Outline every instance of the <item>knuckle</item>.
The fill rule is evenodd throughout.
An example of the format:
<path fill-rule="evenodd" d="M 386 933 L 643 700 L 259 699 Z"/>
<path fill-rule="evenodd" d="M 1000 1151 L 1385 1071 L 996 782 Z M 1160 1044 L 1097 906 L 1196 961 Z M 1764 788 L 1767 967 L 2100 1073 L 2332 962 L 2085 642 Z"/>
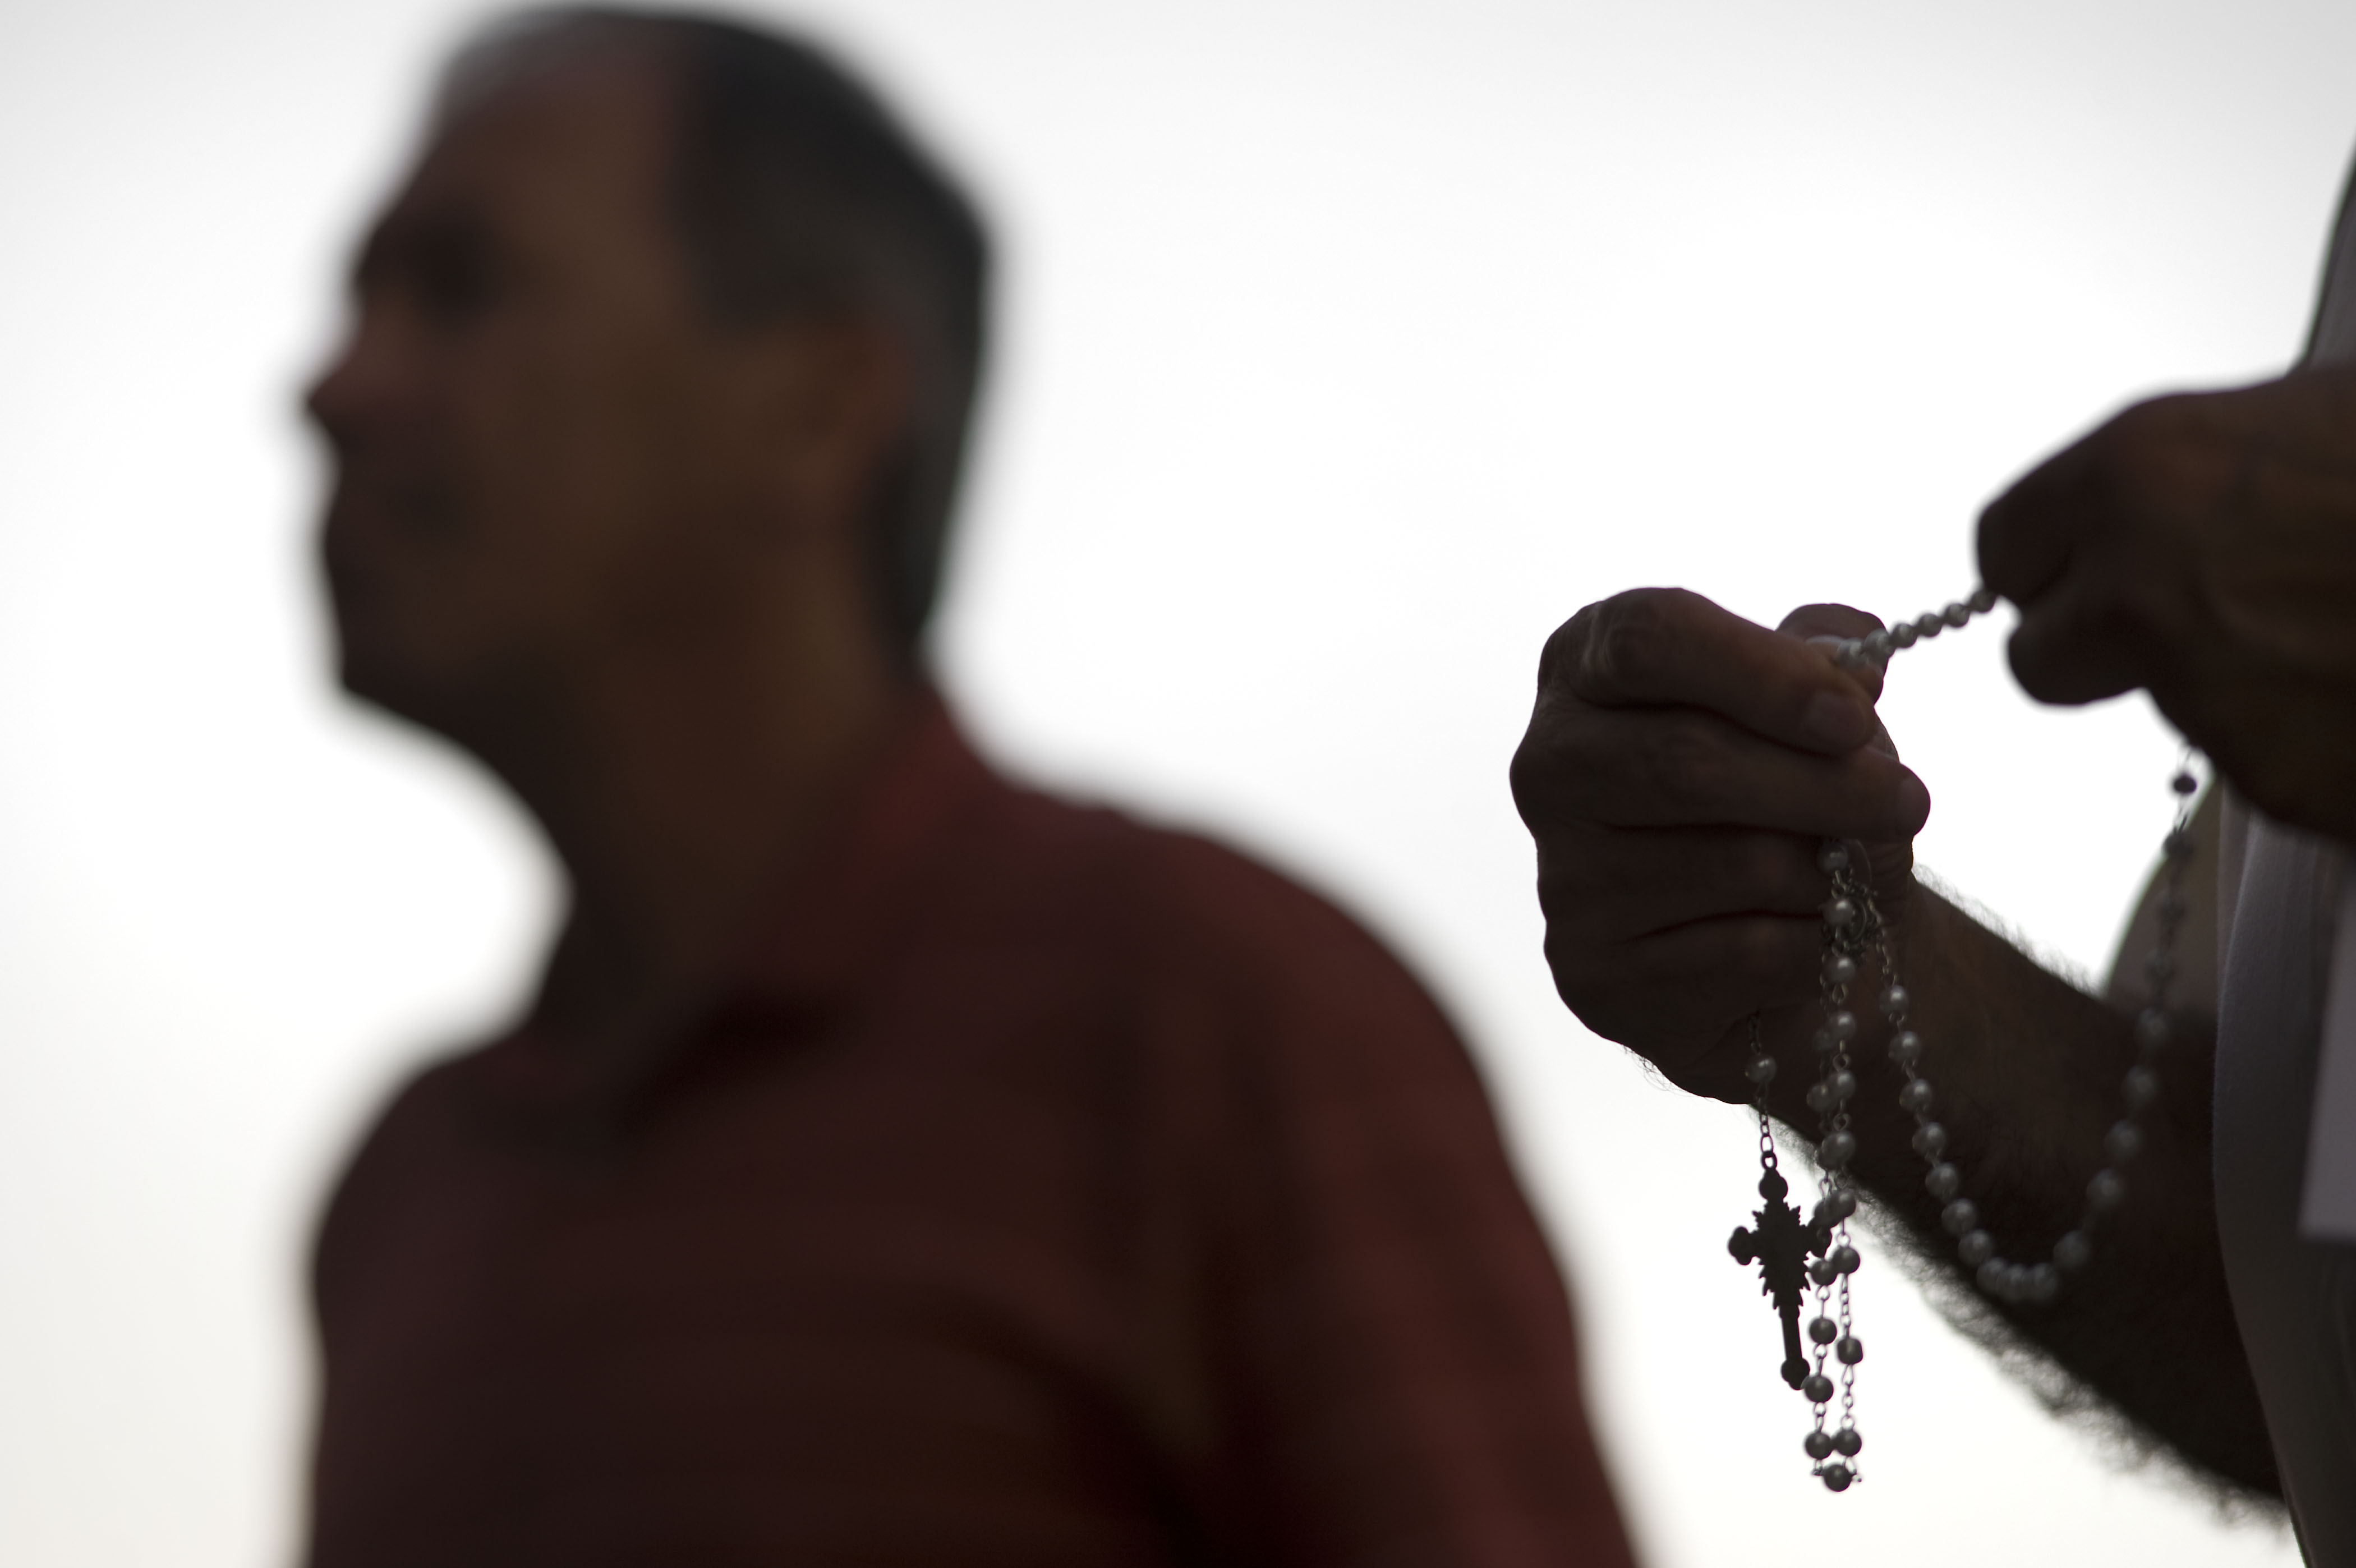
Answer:
<path fill-rule="evenodd" d="M 1619 745 L 1612 736 L 1612 726 L 1597 725 L 1593 711 L 1576 702 L 1542 705 L 1508 765 L 1508 783 L 1517 810 L 1526 828 L 1537 838 L 1542 855 L 1548 852 L 1559 832 L 1594 820 L 1623 766 Z"/>
<path fill-rule="evenodd" d="M 1543 950 L 1559 997 L 1571 1011 L 1586 1020 L 1590 1011 L 1607 1006 L 1612 987 L 1608 983 L 1613 968 L 1600 961 L 1594 944 L 1574 937 L 1564 922 L 1549 919 Z"/>
<path fill-rule="evenodd" d="M 1549 922 L 1549 935 L 1586 927 L 1595 893 L 1585 856 L 1573 853 L 1562 853 L 1541 846 L 1537 889 L 1541 910 Z"/>
<path fill-rule="evenodd" d="M 1580 653 L 1578 671 L 1582 689 L 1621 693 L 1642 692 L 1651 684 L 1690 595 L 1679 589 L 1643 588 L 1626 591 L 1599 605 Z"/>
<path fill-rule="evenodd" d="M 1726 782 L 1726 759 L 1715 738 L 1687 715 L 1672 714 L 1645 727 L 1645 738 L 1633 759 L 1644 799 L 1656 802 L 1709 802 L 1721 799 Z"/>
<path fill-rule="evenodd" d="M 1535 720 L 1509 765 L 1508 780 L 1515 805 L 1526 828 L 1538 839 L 1542 855 L 1546 852 L 1547 829 L 1578 817 L 1582 768 L 1575 750 L 1575 736 L 1566 733 L 1566 726 L 1540 716 Z"/>
<path fill-rule="evenodd" d="M 2094 471 L 2097 494 L 2114 509 L 2142 514 L 2176 510 L 2190 499 L 2204 502 L 2231 481 L 2238 462 L 2236 443 L 2213 416 L 2214 398 L 2207 394 L 2178 393 L 2149 400 L 2126 411 L 2095 441 Z"/>
<path fill-rule="evenodd" d="M 1545 948 L 1549 962 L 1559 972 L 1584 977 L 1612 972 L 1604 956 L 1625 936 L 1624 900 L 1612 898 L 1609 889 L 1600 886 L 1590 866 L 1575 862 L 1569 865 L 1557 865 L 1543 871 L 1539 880 L 1538 899 L 1546 923 Z"/>
<path fill-rule="evenodd" d="M 1547 688 L 1576 669 L 1579 650 L 1584 646 L 1594 622 L 1605 607 L 1601 603 L 1591 603 L 1580 610 L 1549 634 L 1541 650 L 1537 678 L 1542 698 Z"/>
<path fill-rule="evenodd" d="M 1805 972 L 1807 964 L 1793 937 L 1797 922 L 1766 918 L 1742 921 L 1734 932 L 1729 965 L 1751 993 L 1760 996 L 1778 994 L 1792 983 L 1795 974 Z"/>

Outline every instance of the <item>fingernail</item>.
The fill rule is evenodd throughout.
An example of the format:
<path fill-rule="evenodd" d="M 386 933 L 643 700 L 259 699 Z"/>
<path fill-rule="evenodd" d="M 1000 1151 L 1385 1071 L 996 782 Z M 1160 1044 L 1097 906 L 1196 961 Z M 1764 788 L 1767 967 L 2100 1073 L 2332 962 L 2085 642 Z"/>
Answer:
<path fill-rule="evenodd" d="M 1872 720 L 1867 710 L 1854 698 L 1829 692 L 1819 692 L 1811 698 L 1802 718 L 1802 732 L 1808 742 L 1829 751 L 1847 750 L 1862 744 L 1872 736 Z"/>

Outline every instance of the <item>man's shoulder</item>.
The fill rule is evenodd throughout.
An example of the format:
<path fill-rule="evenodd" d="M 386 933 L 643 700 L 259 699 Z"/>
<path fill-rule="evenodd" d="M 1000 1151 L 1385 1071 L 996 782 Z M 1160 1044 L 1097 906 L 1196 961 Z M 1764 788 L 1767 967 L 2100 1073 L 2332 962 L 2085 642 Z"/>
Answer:
<path fill-rule="evenodd" d="M 1044 901 L 1080 919 L 1092 939 L 1130 949 L 1151 972 L 1266 990 L 1347 992 L 1396 1007 L 1409 1003 L 1439 1021 L 1437 1007 L 1398 954 L 1335 900 L 1268 861 L 1207 832 L 1149 822 L 1118 805 L 1078 801 L 1032 787 L 1008 783 L 976 841 L 977 854 L 1010 897 Z"/>

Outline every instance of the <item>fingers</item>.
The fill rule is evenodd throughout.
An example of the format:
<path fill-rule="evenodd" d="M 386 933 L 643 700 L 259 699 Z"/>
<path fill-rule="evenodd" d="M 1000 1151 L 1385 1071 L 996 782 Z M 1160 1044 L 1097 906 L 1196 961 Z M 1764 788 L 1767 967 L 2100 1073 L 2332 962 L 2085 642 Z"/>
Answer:
<path fill-rule="evenodd" d="M 1776 629 L 1785 635 L 1809 639 L 1822 637 L 1837 639 L 1861 638 L 1874 630 L 1884 629 L 1883 623 L 1875 616 L 1842 604 L 1819 603 L 1802 606 L 1789 613 Z"/>
<path fill-rule="evenodd" d="M 1612 945 L 1711 918 L 1747 914 L 1813 918 L 1827 895 L 1826 876 L 1815 865 L 1819 839 L 1798 834 L 1730 828 L 1663 828 L 1621 831 L 1590 828 L 1553 834 L 1539 848 L 1539 894 L 1542 909 L 1564 940 L 1592 945 Z"/>
<path fill-rule="evenodd" d="M 1769 828 L 1791 833 L 1869 840 L 1912 836 L 1927 819 L 1931 800 L 1922 781 L 1890 754 L 1864 746 L 1829 757 L 1775 743 L 1713 714 L 1692 709 L 1581 708 L 1562 710 L 1550 723 L 1535 724 L 1514 762 L 1515 793 L 1526 822 L 1539 834 L 1561 826 L 1584 822 L 1611 827 L 1724 826 Z"/>
<path fill-rule="evenodd" d="M 1983 510 L 1976 530 L 1976 553 L 1983 584 L 2024 610 L 2050 589 L 2068 566 L 2074 545 L 2090 525 L 2100 482 L 2096 433 L 2039 465 Z"/>
<path fill-rule="evenodd" d="M 2187 476 L 2169 474 L 2189 449 L 2217 433 L 2221 399 L 2237 394 L 2177 394 L 2136 403 L 2030 469 L 1982 511 L 1976 542 L 1983 583 L 2026 611 L 2063 580 L 2088 544 L 2136 526 L 2136 520 Z"/>
<path fill-rule="evenodd" d="M 2022 611 L 2021 619 L 2008 641 L 2008 658 L 2022 691 L 2039 701 L 2057 704 L 2083 704 L 2128 692 L 2147 682 L 2148 660 L 2131 618 L 2121 615 L 2116 584 L 2100 571 L 2073 571 Z"/>
<path fill-rule="evenodd" d="M 1562 1000 L 1592 1032 L 1639 1051 L 1676 1080 L 1687 1081 L 1734 1024 L 1753 1012 L 1805 1003 L 1816 991 L 1821 951 L 1821 922 L 1813 917 L 1738 916 L 1692 924 L 1611 948 L 1589 947 L 1560 939 L 1550 926 L 1546 948 Z"/>
<path fill-rule="evenodd" d="M 1808 606 L 1772 632 L 1685 591 L 1646 589 L 1590 606 L 1555 633 L 1541 661 L 1537 710 L 1512 767 L 1515 801 L 1537 841 L 1548 960 L 1565 1003 L 1596 1032 L 1643 1052 L 1674 1079 L 1706 1093 L 1741 1095 L 1740 1059 L 1720 1060 L 1736 1023 L 1755 1011 L 1791 1008 L 1815 993 L 1826 882 L 1815 859 L 1825 837 L 1890 846 L 1901 882 L 1908 842 L 1929 814 L 1928 790 L 1895 757 L 1873 712 L 1879 671 L 1845 670 L 1804 639 L 1865 636 L 1879 623 L 1843 606 Z"/>
<path fill-rule="evenodd" d="M 1828 756 L 1847 751 L 1869 740 L 1875 725 L 1868 694 L 1821 650 L 1736 617 L 1699 596 L 1680 589 L 1638 589 L 1588 607 L 1556 633 L 1540 662 L 1541 703 L 1552 696 L 1605 707 L 1688 706 L 1702 709 L 1767 739 Z"/>
<path fill-rule="evenodd" d="M 2213 527 L 2221 510 L 2246 482 L 2254 453 L 2254 420 L 2271 389 L 2158 398 L 2132 407 L 2027 475 L 1983 512 L 1977 542 L 1985 582 L 2019 606 L 2022 617 L 2008 650 L 2016 676 L 2029 694 L 2050 703 L 2083 703 L 2154 682 L 2186 629 L 2192 537 Z"/>

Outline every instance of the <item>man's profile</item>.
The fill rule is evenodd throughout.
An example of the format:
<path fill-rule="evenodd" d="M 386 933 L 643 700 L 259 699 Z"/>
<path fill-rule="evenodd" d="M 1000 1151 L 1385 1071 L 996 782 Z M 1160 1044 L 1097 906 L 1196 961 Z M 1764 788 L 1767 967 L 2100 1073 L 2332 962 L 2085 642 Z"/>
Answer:
<path fill-rule="evenodd" d="M 418 159 L 359 251 L 352 333 L 310 397 L 337 463 L 323 542 L 347 686 L 480 757 L 538 818 L 567 870 L 573 903 L 528 1017 L 502 1039 L 426 1069 L 400 1092 L 353 1159 L 322 1222 L 314 1278 L 324 1366 L 308 1559 L 318 1568 L 400 1563 L 1624 1563 L 1628 1551 L 1583 1418 L 1569 1306 L 1461 1044 L 1414 980 L 1344 916 L 1226 850 L 1014 788 L 978 759 L 923 675 L 922 651 L 984 338 L 986 240 L 969 202 L 867 92 L 811 49 L 724 20 L 578 9 L 537 14 L 491 30 L 452 66 Z"/>

